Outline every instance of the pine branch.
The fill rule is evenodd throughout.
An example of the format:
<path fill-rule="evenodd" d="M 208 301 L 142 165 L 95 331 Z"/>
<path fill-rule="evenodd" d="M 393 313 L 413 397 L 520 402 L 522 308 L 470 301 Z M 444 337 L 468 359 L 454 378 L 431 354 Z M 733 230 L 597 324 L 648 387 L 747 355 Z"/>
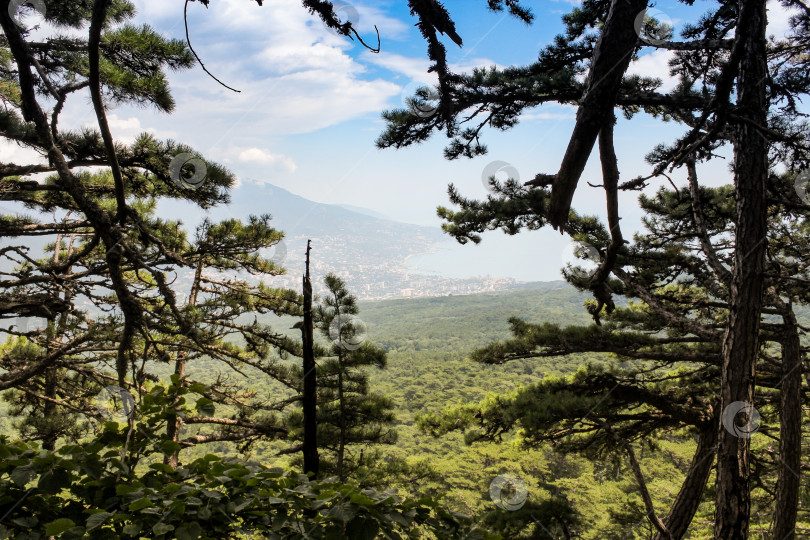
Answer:
<path fill-rule="evenodd" d="M 100 70 L 100 50 L 101 34 L 107 15 L 107 11 L 113 0 L 95 0 L 89 34 L 88 48 L 89 64 L 89 87 L 99 128 L 101 132 L 114 181 L 117 205 L 116 219 L 123 227 L 126 220 L 126 201 L 122 174 L 111 132 L 108 123 L 101 93 Z"/>

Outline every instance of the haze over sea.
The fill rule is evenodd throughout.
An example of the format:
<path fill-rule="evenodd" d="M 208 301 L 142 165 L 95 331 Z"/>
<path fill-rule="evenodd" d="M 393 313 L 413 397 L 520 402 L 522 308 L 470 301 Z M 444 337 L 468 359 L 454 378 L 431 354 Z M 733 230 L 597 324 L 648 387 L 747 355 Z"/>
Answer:
<path fill-rule="evenodd" d="M 549 249 L 547 240 L 524 232 L 521 238 L 509 237 L 496 231 L 485 236 L 483 241 L 477 245 L 470 243 L 462 245 L 450 238 L 438 245 L 433 253 L 415 256 L 408 259 L 408 263 L 415 273 L 437 273 L 447 277 L 460 278 L 488 275 L 513 278 L 519 281 L 551 281 L 561 279 L 560 269 L 554 270 L 549 269 L 547 264 L 550 257 L 554 257 L 560 261 L 558 266 L 562 266 L 562 250 L 557 247 Z M 531 242 L 527 242 L 526 236 L 533 237 Z"/>

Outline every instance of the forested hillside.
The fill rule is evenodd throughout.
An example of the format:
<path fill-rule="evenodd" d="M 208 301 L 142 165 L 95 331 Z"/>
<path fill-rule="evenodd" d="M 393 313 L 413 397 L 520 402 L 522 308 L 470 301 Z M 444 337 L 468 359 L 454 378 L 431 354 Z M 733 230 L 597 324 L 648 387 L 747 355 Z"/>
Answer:
<path fill-rule="evenodd" d="M 467 445 L 462 435 L 450 433 L 435 438 L 414 426 L 415 418 L 461 404 L 475 403 L 539 381 L 548 376 L 570 375 L 588 365 L 606 366 L 618 363 L 613 355 L 582 353 L 556 358 L 519 360 L 502 365 L 482 366 L 469 359 L 472 349 L 509 337 L 507 318 L 516 314 L 528 321 L 562 324 L 587 324 L 586 296 L 563 282 L 534 285 L 524 291 L 487 295 L 363 303 L 361 312 L 368 324 L 370 338 L 391 352 L 387 370 L 374 373 L 372 383 L 396 400 L 400 437 L 395 449 L 386 452 L 414 463 L 423 461 L 431 472 L 404 478 L 399 489 L 408 492 L 417 486 L 427 494 L 442 494 L 453 508 L 476 515 L 485 523 L 496 523 L 512 537 L 560 538 L 565 530 L 582 538 L 648 539 L 655 533 L 649 523 L 630 468 L 617 454 L 577 454 L 545 444 L 535 448 L 521 446 L 519 437 L 507 436 L 499 443 L 483 442 Z M 640 450 L 639 460 L 650 481 L 649 490 L 660 504 L 676 494 L 696 446 L 690 436 L 672 434 L 655 441 Z M 488 490 L 493 479 L 504 474 L 518 476 L 528 485 L 527 504 L 506 523 L 501 511 L 494 507 Z M 712 530 L 712 505 L 708 494 L 686 538 L 709 538 Z M 771 518 L 767 510 L 769 494 L 758 490 L 755 529 L 765 535 Z M 803 309 L 799 320 L 810 322 L 810 313 Z M 802 522 L 810 521 L 810 511 L 802 512 Z M 805 493 L 801 507 L 810 507 Z M 760 448 L 767 448 L 770 443 L 761 441 Z"/>
<path fill-rule="evenodd" d="M 541 381 L 548 376 L 569 375 L 589 365 L 610 365 L 616 359 L 604 354 L 576 354 L 544 361 L 522 360 L 499 366 L 482 366 L 470 360 L 469 354 L 476 348 L 509 336 L 508 318 L 517 313 L 528 320 L 562 324 L 587 323 L 589 318 L 584 305 L 587 296 L 562 281 L 528 285 L 521 291 L 479 295 L 395 300 L 360 303 L 360 314 L 367 327 L 368 341 L 388 351 L 388 367 L 369 371 L 371 387 L 393 400 L 398 438 L 395 445 L 384 446 L 380 463 L 360 472 L 354 479 L 362 484 L 396 488 L 404 495 L 423 494 L 440 497 L 450 508 L 474 517 L 480 525 L 503 519 L 489 492 L 491 481 L 504 475 L 515 475 L 528 485 L 527 505 L 508 522 L 509 536 L 542 534 L 543 527 L 559 532 L 560 508 L 570 521 L 568 526 L 585 538 L 646 538 L 650 530 L 635 490 L 631 472 L 619 460 L 593 460 L 566 452 L 558 453 L 547 445 L 527 450 L 510 436 L 501 443 L 466 444 L 463 436 L 455 433 L 436 438 L 417 426 L 417 418 L 457 405 L 470 404 Z M 675 492 L 694 445 L 687 437 L 661 441 L 641 456 L 643 465 L 657 479 L 652 488 L 662 496 Z M 276 456 L 279 445 L 259 443 L 250 450 L 246 459 L 271 465 L 285 465 L 290 461 Z M 206 383 L 217 379 L 217 366 L 212 360 L 202 359 L 189 366 L 189 376 Z M 221 455 L 240 455 L 235 444 L 221 443 L 207 448 Z M 708 513 L 690 538 L 700 538 L 709 520 Z M 192 449 L 180 455 L 185 460 L 205 455 Z M 290 328 L 286 319 L 277 327 Z M 5 418 L 6 434 L 11 422 Z M 260 377 L 259 371 L 247 374 Z"/>

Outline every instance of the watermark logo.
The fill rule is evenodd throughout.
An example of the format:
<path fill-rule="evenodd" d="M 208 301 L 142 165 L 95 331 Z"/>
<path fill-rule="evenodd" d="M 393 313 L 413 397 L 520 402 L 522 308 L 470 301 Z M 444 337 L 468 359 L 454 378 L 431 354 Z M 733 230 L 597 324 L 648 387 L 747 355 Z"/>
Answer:
<path fill-rule="evenodd" d="M 8 7 L 8 14 L 15 22 L 20 27 L 24 27 L 20 16 L 21 6 L 26 5 L 31 6 L 35 12 L 39 14 L 44 21 L 47 12 L 44 0 L 10 0 Z"/>
<path fill-rule="evenodd" d="M 520 183 L 520 175 L 518 171 L 514 166 L 507 162 L 501 161 L 493 161 L 484 168 L 481 179 L 485 189 L 491 193 L 495 193 L 493 181 L 503 184 L 510 179 Z"/>
<path fill-rule="evenodd" d="M 16 330 L 22 333 L 42 332 L 43 330 L 47 329 L 48 323 L 48 319 L 41 317 L 19 317 L 16 319 L 15 326 Z"/>
<path fill-rule="evenodd" d="M 401 98 L 402 102 L 407 109 L 421 118 L 429 118 L 436 114 L 439 108 L 440 100 L 440 95 L 433 87 L 428 84 L 423 82 L 414 81 L 405 86 L 401 94 Z"/>
<path fill-rule="evenodd" d="M 760 414 L 751 404 L 741 401 L 730 403 L 723 411 L 722 416 L 722 423 L 725 429 L 734 436 L 740 438 L 749 438 L 760 429 Z"/>
<path fill-rule="evenodd" d="M 658 9 L 652 8 L 640 12 L 636 18 L 634 24 L 635 30 L 640 39 L 648 45 L 659 45 L 671 39 L 674 26 L 671 18 L 664 12 Z"/>
<path fill-rule="evenodd" d="M 276 265 L 282 265 L 285 261 L 288 253 L 288 249 L 286 244 L 284 240 L 280 240 L 278 243 L 273 246 L 272 250 L 272 254 L 269 258 L 269 261 Z"/>
<path fill-rule="evenodd" d="M 181 153 L 172 157 L 169 166 L 169 172 L 172 182 L 181 189 L 185 189 L 196 190 L 204 184 L 207 177 L 207 166 L 204 160 L 194 154 L 188 153 Z"/>
<path fill-rule="evenodd" d="M 95 406 L 101 416 L 109 420 L 121 420 L 125 421 L 133 416 L 135 408 L 135 400 L 131 393 L 127 390 L 118 386 L 111 385 L 104 388 L 95 398 Z"/>
<path fill-rule="evenodd" d="M 333 343 L 347 350 L 353 351 L 359 349 L 366 340 L 368 333 L 366 323 L 356 315 L 342 314 L 333 319 L 329 327 L 329 336 Z"/>
<path fill-rule="evenodd" d="M 510 511 L 516 511 L 523 507 L 528 497 L 528 490 L 525 483 L 517 476 L 510 474 L 502 474 L 493 479 L 489 486 L 489 494 L 496 506 L 502 509 Z"/>
<path fill-rule="evenodd" d="M 601 261 L 601 257 L 599 251 L 593 246 L 584 242 L 576 241 L 568 244 L 563 252 L 562 259 L 563 265 L 572 276 L 579 278 L 590 278 L 595 274 Z"/>
<path fill-rule="evenodd" d="M 348 22 L 355 28 L 356 28 L 360 20 L 360 16 L 357 10 L 352 4 L 338 0 L 333 0 L 332 2 L 334 14 L 339 21 L 344 24 Z M 336 29 L 329 27 L 326 23 L 322 21 L 323 26 L 331 33 L 342 36 Z"/>
<path fill-rule="evenodd" d="M 810 168 L 799 173 L 796 177 L 794 184 L 794 188 L 799 199 L 806 205 L 810 205 L 810 193 L 808 189 L 810 186 Z"/>

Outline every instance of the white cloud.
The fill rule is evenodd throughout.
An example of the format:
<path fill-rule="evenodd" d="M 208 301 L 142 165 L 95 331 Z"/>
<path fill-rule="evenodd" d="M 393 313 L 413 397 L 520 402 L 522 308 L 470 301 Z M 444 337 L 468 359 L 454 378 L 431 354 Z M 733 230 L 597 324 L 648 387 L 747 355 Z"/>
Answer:
<path fill-rule="evenodd" d="M 135 117 L 121 118 L 116 113 L 107 113 L 107 119 L 110 130 L 115 140 L 128 145 L 134 143 L 137 137 L 146 132 L 157 136 L 156 130 L 150 128 L 144 129 L 139 118 Z M 84 127 L 93 130 L 98 131 L 98 124 L 94 121 L 88 121 L 84 123 Z"/>
<path fill-rule="evenodd" d="M 402 74 L 415 81 L 429 82 L 433 81 L 438 82 L 437 76 L 427 71 L 433 62 L 423 57 L 412 58 L 398 54 L 383 51 L 377 54 L 367 52 L 362 56 L 363 60 L 396 73 Z M 457 62 L 449 62 L 449 67 L 451 71 L 459 73 L 472 73 L 473 69 L 495 67 L 501 70 L 505 67 L 487 58 L 472 58 L 464 56 Z"/>
<path fill-rule="evenodd" d="M 340 69 L 347 73 L 362 71 L 362 67 L 337 48 L 328 46 L 322 43 L 315 43 L 306 47 L 289 44 L 280 44 L 267 47 L 256 58 L 261 61 L 260 65 L 265 66 L 276 73 L 283 74 L 305 71 L 332 71 Z"/>
<path fill-rule="evenodd" d="M 223 88 L 205 74 L 199 66 L 190 71 L 170 76 L 178 106 L 172 117 L 172 129 L 184 128 L 184 140 L 202 147 L 219 145 L 226 140 L 232 145 L 249 146 L 248 139 L 309 133 L 370 114 L 378 115 L 401 90 L 397 85 L 380 78 L 363 77 L 367 66 L 352 56 L 362 50 L 362 46 L 344 37 L 335 35 L 301 6 L 300 0 L 277 0 L 262 7 L 243 0 L 217 0 L 206 10 L 195 4 L 189 7 L 189 26 L 193 45 L 208 69 L 219 79 L 242 92 L 238 94 Z M 378 8 L 359 5 L 361 35 L 375 24 L 395 34 L 408 28 L 404 23 L 382 15 Z M 181 13 L 174 26 L 158 29 L 174 38 L 184 38 Z M 188 132 L 197 132 L 206 142 L 200 141 Z"/>
<path fill-rule="evenodd" d="M 380 111 L 390 108 L 393 98 L 399 97 L 407 83 L 413 80 L 431 83 L 433 78 L 427 72 L 429 61 L 384 52 L 378 55 L 367 53 L 359 43 L 333 33 L 301 6 L 300 0 L 277 0 L 262 7 L 243 0 L 217 0 L 206 10 L 194 5 L 189 7 L 189 26 L 193 45 L 208 69 L 219 79 L 242 92 L 237 95 L 221 87 L 199 68 L 171 77 L 178 107 L 171 120 L 174 128 L 194 126 L 205 142 L 195 142 L 196 136 L 183 136 L 189 143 L 212 149 L 226 141 L 231 145 L 252 146 L 252 140 L 309 133 L 370 115 L 378 116 Z M 410 25 L 384 14 L 382 6 L 351 1 L 358 13 L 358 30 L 367 43 L 376 43 L 374 24 L 388 41 L 410 33 Z M 368 76 L 369 64 L 407 75 L 408 81 L 390 82 L 387 76 Z M 184 38 L 181 15 L 172 27 L 158 29 L 173 37 Z M 492 61 L 464 58 L 462 70 L 471 69 L 472 65 L 493 65 Z"/>
<path fill-rule="evenodd" d="M 131 117 L 126 119 L 118 118 L 118 116 L 114 114 L 110 114 L 108 117 L 108 123 L 111 129 L 133 132 L 134 131 L 140 132 L 142 130 L 140 120 L 136 117 Z"/>
<path fill-rule="evenodd" d="M 427 72 L 432 62 L 425 58 L 412 58 L 390 52 L 382 51 L 377 54 L 369 52 L 364 53 L 363 60 L 396 73 L 402 74 L 410 79 L 424 81 L 428 82 L 433 81 L 438 82 L 436 75 Z"/>
<path fill-rule="evenodd" d="M 641 57 L 631 64 L 628 70 L 628 74 L 662 79 L 663 85 L 659 91 L 667 93 L 677 87 L 678 79 L 670 75 L 669 60 L 674 57 L 674 52 L 666 50 L 656 50 Z"/>
<path fill-rule="evenodd" d="M 573 105 L 567 105 L 546 104 L 533 111 L 522 114 L 521 121 L 529 121 L 558 120 L 556 121 L 573 120 L 576 118 L 577 107 Z"/>
<path fill-rule="evenodd" d="M 182 21 L 183 13 L 183 3 L 179 2 L 172 2 L 148 0 L 131 0 L 136 8 L 137 14 L 142 18 L 152 23 L 159 20 L 179 17 Z M 191 3 L 190 8 L 202 7 Z"/>
<path fill-rule="evenodd" d="M 770 0 L 767 5 L 768 11 L 768 24 L 767 31 L 769 36 L 773 35 L 778 39 L 783 38 L 790 30 L 789 20 L 791 16 L 797 13 L 795 10 L 789 10 L 782 5 L 778 0 Z"/>
<path fill-rule="evenodd" d="M 7 164 L 13 163 L 18 165 L 39 164 L 48 163 L 44 157 L 34 150 L 5 141 L 0 141 L 0 162 Z"/>
<path fill-rule="evenodd" d="M 8 165 L 13 164 L 22 166 L 35 165 L 44 165 L 48 163 L 47 159 L 36 151 L 26 147 L 22 147 L 14 143 L 3 140 L 0 143 L 0 163 Z M 42 183 L 51 173 L 38 173 L 25 176 L 27 180 L 34 180 Z M 18 203 L 8 202 L 0 209 L 0 213 L 10 213 L 9 206 Z"/>
<path fill-rule="evenodd" d="M 277 165 L 285 169 L 290 172 L 295 172 L 297 166 L 292 158 L 282 154 L 273 154 L 259 148 L 249 148 L 239 152 L 238 159 L 240 162 L 266 164 L 273 165 Z"/>

